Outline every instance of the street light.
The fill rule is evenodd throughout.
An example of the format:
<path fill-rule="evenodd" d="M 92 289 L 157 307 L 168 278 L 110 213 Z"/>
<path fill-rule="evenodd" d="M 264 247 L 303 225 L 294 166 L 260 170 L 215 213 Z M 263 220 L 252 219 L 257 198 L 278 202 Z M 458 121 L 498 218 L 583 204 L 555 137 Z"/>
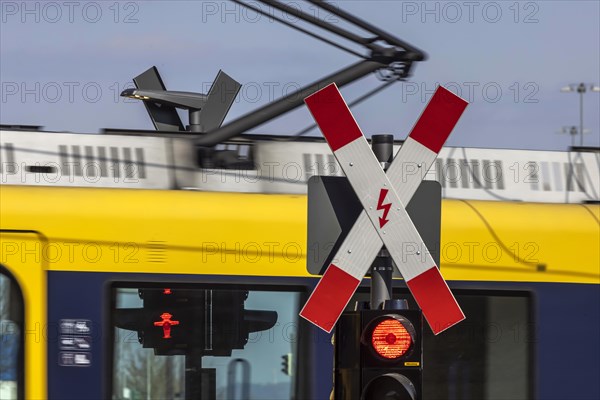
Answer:
<path fill-rule="evenodd" d="M 575 147 L 575 138 L 579 133 L 579 128 L 576 126 L 563 126 L 561 130 L 555 133 L 562 134 L 567 134 L 571 136 L 571 147 Z M 586 134 L 590 133 L 590 129 L 584 129 L 582 134 Z"/>
<path fill-rule="evenodd" d="M 600 86 L 594 84 L 590 84 L 586 86 L 583 82 L 579 84 L 570 84 L 562 88 L 561 87 L 561 92 L 576 92 L 580 94 L 580 125 L 579 129 L 580 139 L 580 146 L 583 146 L 583 135 L 584 131 L 583 126 L 583 95 L 588 89 L 593 92 L 600 92 Z"/>

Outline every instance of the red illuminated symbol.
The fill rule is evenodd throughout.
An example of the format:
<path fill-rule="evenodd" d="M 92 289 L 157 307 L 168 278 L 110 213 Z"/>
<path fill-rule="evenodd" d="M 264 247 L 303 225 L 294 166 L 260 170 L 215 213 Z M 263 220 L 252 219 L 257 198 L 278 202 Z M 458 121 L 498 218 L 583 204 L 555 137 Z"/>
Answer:
<path fill-rule="evenodd" d="M 166 312 L 162 314 L 161 315 L 162 321 L 153 322 L 155 326 L 162 326 L 163 330 L 163 338 L 167 339 L 172 337 L 170 335 L 171 330 L 171 326 L 180 324 L 179 323 L 179 321 L 175 321 L 171 320 L 172 316 L 170 313 Z"/>
<path fill-rule="evenodd" d="M 170 295 L 168 294 L 172 294 L 172 292 L 170 288 L 166 288 L 163 290 L 163 294 Z"/>
<path fill-rule="evenodd" d="M 381 229 L 388 221 L 387 216 L 390 210 L 392 204 L 388 203 L 384 204 L 383 202 L 388 192 L 388 189 L 383 189 L 383 187 L 380 191 L 378 204 L 377 206 L 377 210 L 383 210 L 383 214 L 382 217 L 379 217 L 379 221 L 380 227 Z"/>
<path fill-rule="evenodd" d="M 382 357 L 390 359 L 395 359 L 401 357 L 409 350 L 413 340 L 410 334 L 404 325 L 399 321 L 395 319 L 387 319 L 382 321 L 374 328 L 371 339 L 372 345 L 376 352 Z"/>

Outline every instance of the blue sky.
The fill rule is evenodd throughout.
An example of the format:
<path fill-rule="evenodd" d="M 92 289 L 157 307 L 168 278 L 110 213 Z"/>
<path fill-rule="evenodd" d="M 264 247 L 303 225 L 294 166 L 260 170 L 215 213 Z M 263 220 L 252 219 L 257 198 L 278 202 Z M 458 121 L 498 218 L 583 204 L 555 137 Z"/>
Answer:
<path fill-rule="evenodd" d="M 152 126 L 141 103 L 117 97 L 121 90 L 131 84 L 131 78 L 155 64 L 169 89 L 205 92 L 220 68 L 245 85 L 226 122 L 290 91 L 358 60 L 354 57 L 229 2 L 221 1 L 69 2 L 1 1 L 0 52 L 1 109 L 0 123 L 44 125 L 47 129 L 94 133 L 104 127 L 144 129 Z M 564 150 L 570 143 L 570 137 L 556 133 L 564 126 L 579 125 L 579 99 L 576 93 L 560 93 L 560 88 L 570 83 L 600 83 L 600 1 L 487 2 L 471 1 L 444 2 L 430 1 L 338 1 L 332 3 L 426 51 L 430 59 L 417 65 L 409 81 L 397 84 L 352 110 L 366 134 L 391 132 L 401 139 L 408 133 L 437 83 L 443 84 L 472 102 L 447 144 L 457 146 Z M 262 133 L 292 134 L 313 122 L 308 112 L 303 108 L 253 130 Z M 585 136 L 585 145 L 600 146 L 600 92 L 584 94 L 584 126 L 592 132 Z M 342 90 L 347 102 L 379 84 L 374 74 Z M 293 6 L 340 26 L 346 26 L 340 19 L 300 1 L 288 1 Z M 268 9 L 277 16 L 293 20 L 292 16 Z"/>

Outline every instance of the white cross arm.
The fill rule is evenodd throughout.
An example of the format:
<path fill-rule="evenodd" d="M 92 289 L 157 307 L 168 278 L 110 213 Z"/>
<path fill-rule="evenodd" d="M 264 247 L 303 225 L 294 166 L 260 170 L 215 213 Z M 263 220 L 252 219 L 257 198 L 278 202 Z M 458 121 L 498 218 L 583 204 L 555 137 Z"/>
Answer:
<path fill-rule="evenodd" d="M 386 176 L 371 151 L 365 139 L 335 85 L 331 85 L 306 99 L 307 104 L 334 152 L 365 209 L 357 221 L 307 303 L 300 314 L 326 331 L 330 331 L 384 243 L 401 272 L 431 327 L 436 334 L 465 318 L 463 314 L 426 249 L 419 254 L 408 254 L 404 251 L 407 245 L 420 247 L 423 242 L 404 208 L 416 190 L 428 169 L 433 163 L 439 151 L 466 107 L 467 103 L 442 87 L 437 90 L 402 147 Z"/>

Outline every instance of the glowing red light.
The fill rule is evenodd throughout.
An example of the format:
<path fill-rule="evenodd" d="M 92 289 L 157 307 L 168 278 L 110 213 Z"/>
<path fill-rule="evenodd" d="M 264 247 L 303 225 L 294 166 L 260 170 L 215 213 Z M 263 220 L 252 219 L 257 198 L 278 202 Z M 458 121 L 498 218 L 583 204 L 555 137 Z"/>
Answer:
<path fill-rule="evenodd" d="M 163 294 L 170 295 L 168 294 L 172 294 L 172 292 L 170 288 L 166 288 L 163 290 Z"/>
<path fill-rule="evenodd" d="M 399 321 L 395 319 L 385 319 L 377 324 L 373 331 L 371 340 L 374 350 L 382 357 L 390 359 L 395 359 L 404 355 L 410 348 L 412 344 L 412 337 L 404 325 Z"/>
<path fill-rule="evenodd" d="M 170 335 L 171 331 L 171 326 L 180 324 L 179 323 L 179 321 L 177 321 L 171 320 L 172 316 L 170 313 L 166 312 L 161 314 L 162 321 L 153 322 L 155 326 L 161 326 L 163 329 L 163 339 L 168 339 L 172 337 Z"/>

